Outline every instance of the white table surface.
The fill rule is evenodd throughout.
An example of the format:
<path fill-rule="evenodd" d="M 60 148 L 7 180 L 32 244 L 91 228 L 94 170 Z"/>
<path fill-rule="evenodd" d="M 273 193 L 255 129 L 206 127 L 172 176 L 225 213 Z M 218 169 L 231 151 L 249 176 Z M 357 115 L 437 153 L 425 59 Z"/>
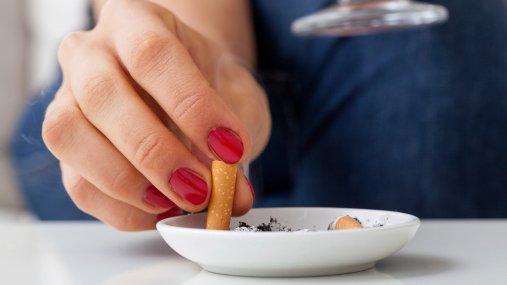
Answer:
<path fill-rule="evenodd" d="M 156 232 L 130 233 L 121 233 L 101 224 L 92 222 L 82 223 L 30 223 L 24 224 L 0 223 L 0 284 L 158 284 L 207 284 L 211 285 L 246 284 L 409 284 L 507 284 L 507 220 L 468 221 L 424 221 L 414 240 L 398 253 L 378 263 L 375 269 L 359 273 L 337 276 L 310 278 L 250 278 L 226 276 L 205 272 L 196 265 L 184 259 L 171 250 Z"/>

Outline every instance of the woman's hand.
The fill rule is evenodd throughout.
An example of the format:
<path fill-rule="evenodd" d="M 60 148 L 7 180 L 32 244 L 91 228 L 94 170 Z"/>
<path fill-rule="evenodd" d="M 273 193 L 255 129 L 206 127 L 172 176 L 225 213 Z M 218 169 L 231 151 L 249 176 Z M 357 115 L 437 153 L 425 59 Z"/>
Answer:
<path fill-rule="evenodd" d="M 244 163 L 258 155 L 265 145 L 269 136 L 270 120 L 265 95 L 247 69 L 220 43 L 212 42 L 181 22 L 169 11 L 148 1 L 130 0 L 110 0 L 103 6 L 97 26 L 92 31 L 72 33 L 62 42 L 59 52 L 59 59 L 64 75 L 63 84 L 47 111 L 43 126 L 43 138 L 51 152 L 60 160 L 64 185 L 72 199 L 80 209 L 121 230 L 135 230 L 152 229 L 159 218 L 180 214 L 181 210 L 196 212 L 204 209 L 208 202 L 211 185 L 209 165 L 211 160 L 218 159 L 230 163 Z M 252 207 L 253 193 L 246 177 L 240 173 L 237 182 L 237 190 L 234 205 L 234 215 L 243 214 Z"/>

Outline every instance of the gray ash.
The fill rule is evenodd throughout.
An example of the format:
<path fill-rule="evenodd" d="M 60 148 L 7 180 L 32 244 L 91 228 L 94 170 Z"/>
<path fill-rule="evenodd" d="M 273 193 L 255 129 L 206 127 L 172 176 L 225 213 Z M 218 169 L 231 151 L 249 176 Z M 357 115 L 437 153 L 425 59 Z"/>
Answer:
<path fill-rule="evenodd" d="M 293 230 L 289 227 L 285 226 L 278 222 L 276 218 L 270 217 L 270 219 L 269 223 L 263 223 L 257 226 L 252 226 L 244 222 L 240 221 L 238 227 L 233 230 L 237 231 L 243 231 L 264 232 L 292 232 Z"/>
<path fill-rule="evenodd" d="M 241 221 L 239 222 L 239 226 L 233 229 L 234 231 L 251 232 L 312 232 L 317 231 L 315 228 L 311 229 L 293 229 L 278 222 L 276 218 L 270 217 L 269 223 L 263 223 L 256 226 L 253 226 Z M 388 217 L 380 217 L 373 219 L 373 220 L 369 218 L 362 221 L 355 217 L 351 217 L 355 220 L 365 228 L 384 227 L 388 222 Z M 335 228 L 336 219 L 328 225 L 327 230 L 334 230 Z"/>
<path fill-rule="evenodd" d="M 372 220 L 373 219 L 368 218 L 365 222 L 367 226 L 365 227 L 382 227 L 386 226 L 389 222 L 389 218 L 386 216 L 382 216 L 384 217 L 378 217 Z"/>

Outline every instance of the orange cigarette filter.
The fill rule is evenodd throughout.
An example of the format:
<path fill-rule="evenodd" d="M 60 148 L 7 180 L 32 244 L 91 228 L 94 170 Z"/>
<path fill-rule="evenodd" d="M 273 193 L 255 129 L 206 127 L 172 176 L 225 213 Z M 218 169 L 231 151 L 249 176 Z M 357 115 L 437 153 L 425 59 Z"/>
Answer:
<path fill-rule="evenodd" d="M 362 225 L 358 221 L 351 217 L 347 215 L 338 218 L 335 223 L 335 228 L 336 230 L 353 229 L 362 228 Z"/>
<path fill-rule="evenodd" d="M 221 161 L 213 161 L 211 169 L 212 175 L 212 190 L 208 207 L 208 212 L 207 216 L 206 229 L 217 230 L 230 230 L 230 223 L 233 204 L 235 192 L 237 171 L 237 165 L 233 164 L 228 164 Z"/>

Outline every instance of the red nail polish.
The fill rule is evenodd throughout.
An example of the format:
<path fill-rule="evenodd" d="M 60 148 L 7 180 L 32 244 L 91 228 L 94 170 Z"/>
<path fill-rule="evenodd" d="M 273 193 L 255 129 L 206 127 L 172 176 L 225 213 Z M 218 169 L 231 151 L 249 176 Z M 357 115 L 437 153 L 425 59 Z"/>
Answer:
<path fill-rule="evenodd" d="M 206 199 L 208 191 L 208 187 L 206 182 L 196 173 L 189 169 L 185 168 L 180 168 L 173 172 L 170 178 L 169 182 L 175 192 L 177 193 L 184 199 L 195 205 L 199 205 L 203 203 Z"/>
<path fill-rule="evenodd" d="M 146 191 L 143 198 L 149 204 L 162 208 L 168 208 L 166 209 L 172 208 L 176 205 L 167 197 L 156 188 L 152 185 L 150 185 L 146 190 Z"/>
<path fill-rule="evenodd" d="M 158 221 L 171 217 L 179 216 L 183 214 L 182 210 L 180 208 L 176 207 L 173 208 L 163 213 L 157 215 L 157 221 Z"/>
<path fill-rule="evenodd" d="M 243 154 L 244 149 L 243 144 L 240 137 L 236 133 L 231 130 L 227 128 L 222 127 L 218 127 L 211 130 L 208 135 L 208 146 L 213 153 L 217 155 L 217 157 L 224 161 L 224 162 L 232 164 L 238 162 L 241 158 Z"/>
<path fill-rule="evenodd" d="M 253 187 L 253 186 L 248 178 L 246 178 L 247 183 L 251 192 L 253 200 L 255 200 L 256 194 L 255 196 L 255 191 Z"/>

